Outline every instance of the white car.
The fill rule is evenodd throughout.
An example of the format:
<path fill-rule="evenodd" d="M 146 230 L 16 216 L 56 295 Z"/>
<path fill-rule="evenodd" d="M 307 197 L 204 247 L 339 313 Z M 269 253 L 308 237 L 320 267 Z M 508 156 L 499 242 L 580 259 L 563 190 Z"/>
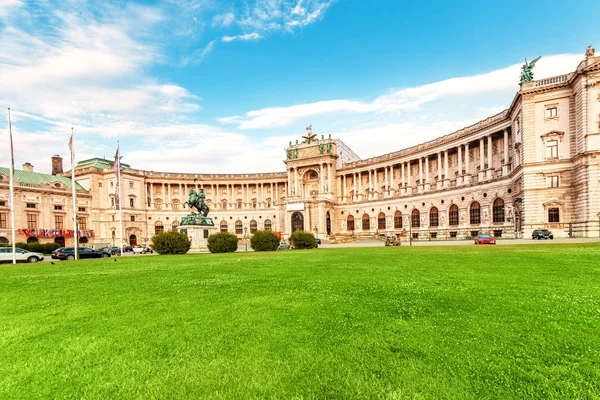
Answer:
<path fill-rule="evenodd" d="M 133 247 L 133 250 L 134 254 L 138 254 L 153 253 L 153 250 L 149 247 L 144 246 L 140 247 Z"/>
<path fill-rule="evenodd" d="M 30 252 L 26 250 L 19 248 L 15 248 L 16 256 L 16 262 L 22 262 L 35 263 L 44 259 L 43 253 Z M 12 247 L 2 247 L 0 250 L 0 263 L 12 263 Z"/>

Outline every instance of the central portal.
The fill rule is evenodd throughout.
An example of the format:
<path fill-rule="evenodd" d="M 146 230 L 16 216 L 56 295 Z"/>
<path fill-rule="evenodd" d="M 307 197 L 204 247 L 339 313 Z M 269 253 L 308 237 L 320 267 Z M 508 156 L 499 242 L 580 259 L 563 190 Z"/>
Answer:
<path fill-rule="evenodd" d="M 292 214 L 291 219 L 292 232 L 294 232 L 300 230 L 304 230 L 304 218 L 302 213 L 298 211 L 297 211 Z"/>

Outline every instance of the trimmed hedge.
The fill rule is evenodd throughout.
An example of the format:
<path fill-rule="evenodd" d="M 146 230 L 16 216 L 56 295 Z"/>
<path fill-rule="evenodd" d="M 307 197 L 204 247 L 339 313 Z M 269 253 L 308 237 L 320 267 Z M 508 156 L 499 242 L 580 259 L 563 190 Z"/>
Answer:
<path fill-rule="evenodd" d="M 61 246 L 55 243 L 37 243 L 39 242 L 29 243 L 17 242 L 14 247 L 20 248 L 27 251 L 36 252 L 44 254 L 51 254 L 55 250 Z M 0 243 L 0 247 L 12 247 L 12 245 L 7 243 Z"/>
<path fill-rule="evenodd" d="M 190 250 L 191 242 L 186 235 L 177 231 L 166 231 L 155 235 L 152 239 L 152 249 L 161 255 L 166 254 L 185 254 Z"/>
<path fill-rule="evenodd" d="M 256 231 L 251 238 L 250 242 L 251 246 L 254 251 L 276 251 L 279 245 L 280 239 L 270 230 L 263 231 Z"/>
<path fill-rule="evenodd" d="M 309 249 L 316 248 L 317 246 L 316 240 L 313 234 L 308 232 L 301 231 L 293 232 L 289 239 L 290 242 L 294 249 Z"/>
<path fill-rule="evenodd" d="M 218 253 L 235 252 L 238 247 L 238 239 L 236 235 L 228 232 L 220 232 L 213 234 L 209 235 L 207 243 L 208 250 L 212 253 Z"/>

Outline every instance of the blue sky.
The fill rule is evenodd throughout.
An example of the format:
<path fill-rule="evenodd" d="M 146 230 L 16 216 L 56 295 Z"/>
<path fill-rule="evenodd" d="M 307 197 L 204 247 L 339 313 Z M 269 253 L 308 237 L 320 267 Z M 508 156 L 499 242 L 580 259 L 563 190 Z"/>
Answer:
<path fill-rule="evenodd" d="M 588 44 L 600 44 L 600 30 L 581 10 L 597 10 L 597 3 L 583 0 L 575 8 L 558 1 L 449 2 L 431 1 L 426 3 L 380 0 L 243 0 L 95 1 L 73 0 L 0 0 L 0 104 L 13 110 L 13 128 L 17 166 L 29 160 L 40 173 L 50 171 L 50 156 L 56 153 L 66 156 L 71 125 L 75 129 L 77 159 L 113 155 L 119 139 L 125 162 L 140 169 L 181 172 L 259 172 L 284 170 L 284 145 L 304 134 L 304 128 L 312 124 L 315 133 L 341 138 L 363 159 L 397 150 L 449 133 L 507 108 L 518 88 L 519 69 L 525 57 L 543 56 L 534 71 L 536 79 L 574 71 Z M 8 151 L 1 151 L 0 165 L 8 165 Z"/>

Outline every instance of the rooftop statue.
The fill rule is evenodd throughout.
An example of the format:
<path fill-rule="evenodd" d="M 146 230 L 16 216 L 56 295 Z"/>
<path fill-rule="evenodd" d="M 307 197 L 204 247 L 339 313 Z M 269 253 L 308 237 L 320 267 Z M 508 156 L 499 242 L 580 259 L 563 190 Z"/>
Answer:
<path fill-rule="evenodd" d="M 586 50 L 586 58 L 593 57 L 595 56 L 595 48 L 591 45 L 589 45 Z"/>
<path fill-rule="evenodd" d="M 535 59 L 531 61 L 528 63 L 526 57 L 525 59 L 525 63 L 522 67 L 522 70 L 520 78 L 520 86 L 524 83 L 531 82 L 533 81 L 533 69 L 536 63 L 541 57 L 542 56 L 540 56 Z"/>

